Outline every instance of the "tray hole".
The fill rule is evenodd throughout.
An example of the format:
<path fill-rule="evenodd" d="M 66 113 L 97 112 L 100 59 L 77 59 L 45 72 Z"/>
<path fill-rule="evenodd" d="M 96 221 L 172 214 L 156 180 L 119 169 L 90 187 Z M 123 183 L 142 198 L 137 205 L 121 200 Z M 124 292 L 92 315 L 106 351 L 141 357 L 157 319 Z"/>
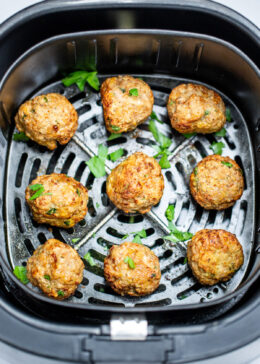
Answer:
<path fill-rule="evenodd" d="M 86 129 L 91 126 L 99 122 L 98 121 L 95 117 L 88 119 L 82 122 L 81 121 L 77 130 L 77 133 L 81 133 Z"/>
<path fill-rule="evenodd" d="M 24 242 L 27 249 L 30 254 L 31 255 L 32 255 L 35 249 L 34 248 L 30 240 L 29 239 L 25 239 Z"/>
<path fill-rule="evenodd" d="M 238 124 L 234 124 L 233 126 L 235 130 L 239 129 L 239 125 Z"/>
<path fill-rule="evenodd" d="M 231 219 L 232 211 L 232 207 L 227 208 L 229 209 L 225 209 L 224 213 L 223 222 L 224 224 L 224 222 L 229 223 Z"/>
<path fill-rule="evenodd" d="M 104 239 L 105 238 L 100 237 L 97 239 L 97 243 L 101 246 L 106 250 L 108 250 L 112 247 L 113 243 Z"/>
<path fill-rule="evenodd" d="M 89 303 L 95 305 L 103 305 L 112 306 L 121 307 L 125 307 L 124 304 L 120 303 L 111 302 L 102 300 L 92 297 L 91 296 L 88 300 Z"/>
<path fill-rule="evenodd" d="M 90 135 L 91 139 L 98 139 L 96 138 L 100 139 L 106 136 L 106 130 L 101 128 L 97 129 L 99 130 L 93 131 Z"/>
<path fill-rule="evenodd" d="M 44 244 L 47 240 L 47 239 L 44 233 L 40 233 L 36 236 L 38 236 L 38 239 L 41 244 Z"/>
<path fill-rule="evenodd" d="M 242 161 L 240 156 L 235 156 L 235 158 L 234 158 L 236 162 L 239 166 L 241 169 L 243 174 L 244 184 L 244 190 L 248 189 L 247 188 L 247 184 L 246 175 Z"/>
<path fill-rule="evenodd" d="M 79 220 L 79 225 L 83 227 L 84 226 L 86 225 L 86 220 L 84 219 L 80 221 Z"/>
<path fill-rule="evenodd" d="M 166 175 L 167 180 L 171 183 L 174 191 L 175 191 L 177 187 L 175 182 L 174 179 L 172 172 L 168 171 L 167 171 L 165 175 Z"/>
<path fill-rule="evenodd" d="M 188 270 L 186 270 L 176 277 L 171 280 L 171 285 L 173 285 L 173 286 L 177 284 L 180 281 L 185 278 L 187 279 L 192 276 L 192 272 L 191 274 L 190 270 L 186 269 Z"/>
<path fill-rule="evenodd" d="M 70 234 L 70 235 L 74 233 L 74 228 L 72 227 L 67 229 L 66 228 L 66 233 Z"/>
<path fill-rule="evenodd" d="M 114 146 L 120 144 L 126 143 L 127 141 L 128 140 L 124 137 L 119 137 L 110 141 L 107 141 L 107 146 L 109 147 Z"/>
<path fill-rule="evenodd" d="M 106 181 L 104 181 L 101 188 L 101 201 L 104 207 L 105 205 L 105 207 L 109 206 L 109 201 L 108 197 L 106 193 Z"/>
<path fill-rule="evenodd" d="M 196 165 L 197 164 L 196 160 L 193 155 L 189 154 L 188 157 L 187 157 L 190 164 L 192 168 L 193 169 Z"/>
<path fill-rule="evenodd" d="M 84 260 L 85 268 L 88 271 L 94 274 L 103 278 L 104 277 L 104 273 L 102 268 L 98 265 L 91 266 L 86 260 Z"/>
<path fill-rule="evenodd" d="M 144 303 L 136 304 L 135 307 L 152 307 L 167 306 L 171 304 L 172 302 L 173 301 L 169 298 L 165 298 L 167 299 L 164 299 L 156 301 Z"/>
<path fill-rule="evenodd" d="M 23 176 L 24 169 L 28 156 L 28 154 L 27 153 L 23 153 L 20 159 L 16 175 L 15 184 L 16 187 L 20 187 L 21 185 L 22 180 Z"/>
<path fill-rule="evenodd" d="M 85 277 L 83 277 L 83 279 L 81 283 L 82 286 L 87 286 L 89 284 L 89 280 Z"/>
<path fill-rule="evenodd" d="M 102 103 L 101 99 L 98 99 L 96 102 L 97 105 L 102 107 Z"/>
<path fill-rule="evenodd" d="M 109 286 L 102 284 L 96 283 L 94 286 L 94 290 L 98 292 L 104 293 L 106 294 L 115 295 L 115 293 Z"/>
<path fill-rule="evenodd" d="M 104 255 L 96 251 L 97 250 L 90 249 L 89 251 L 92 257 L 97 260 L 103 263 L 106 256 L 107 255 Z"/>
<path fill-rule="evenodd" d="M 163 245 L 164 244 L 164 240 L 161 238 L 158 239 L 157 238 L 151 248 L 152 249 L 158 248 L 159 247 Z"/>
<path fill-rule="evenodd" d="M 88 203 L 87 207 L 88 205 L 88 211 L 91 217 L 95 217 L 97 214 L 93 204 L 93 200 L 90 196 L 88 202 Z"/>
<path fill-rule="evenodd" d="M 203 158 L 207 156 L 207 153 L 205 147 L 200 143 L 202 142 L 196 141 L 194 144 L 194 145 L 198 151 L 199 153 L 202 157 Z"/>
<path fill-rule="evenodd" d="M 89 190 L 93 189 L 92 188 L 95 177 L 92 173 L 93 172 L 90 172 L 87 179 L 86 184 L 86 188 Z"/>
<path fill-rule="evenodd" d="M 204 211 L 204 210 L 201 206 L 197 204 L 196 208 L 196 212 L 194 218 L 194 219 L 196 222 L 200 222 L 202 215 Z"/>
<path fill-rule="evenodd" d="M 75 158 L 75 154 L 74 153 L 70 153 L 67 158 L 61 170 L 61 173 L 67 174 L 70 167 L 72 163 Z"/>
<path fill-rule="evenodd" d="M 146 131 L 150 131 L 149 128 L 150 127 L 146 124 L 141 124 L 138 126 L 138 130 L 139 129 Z"/>
<path fill-rule="evenodd" d="M 37 179 L 37 174 L 40 167 L 41 162 L 42 161 L 38 158 L 34 160 L 33 165 L 31 171 L 29 182 L 30 184 L 36 177 Z"/>
<path fill-rule="evenodd" d="M 210 210 L 209 213 L 206 225 L 207 227 L 213 225 L 215 221 L 217 212 L 216 210 Z"/>
<path fill-rule="evenodd" d="M 189 297 L 198 291 L 201 287 L 202 286 L 198 283 L 197 283 L 188 289 L 181 292 L 177 294 L 177 299 L 179 300 L 183 300 Z"/>
<path fill-rule="evenodd" d="M 86 96 L 85 92 L 81 92 L 67 99 L 73 104 L 74 102 L 75 104 L 75 102 L 80 100 L 86 97 Z"/>
<path fill-rule="evenodd" d="M 15 206 L 15 211 L 18 227 L 21 233 L 24 233 L 25 229 L 23 222 L 21 218 L 21 202 L 19 198 L 15 198 L 14 202 Z"/>
<path fill-rule="evenodd" d="M 167 250 L 163 253 L 162 257 L 158 258 L 161 259 L 167 259 L 171 257 L 173 253 L 172 250 Z"/>
<path fill-rule="evenodd" d="M 86 104 L 77 109 L 78 116 L 79 116 L 86 113 L 91 110 L 91 106 L 90 104 Z"/>
<path fill-rule="evenodd" d="M 158 287 L 152 294 L 156 294 L 161 293 L 166 291 L 166 286 L 164 284 L 160 284 Z"/>
<path fill-rule="evenodd" d="M 76 171 L 75 176 L 74 178 L 78 181 L 80 181 L 84 171 L 87 166 L 85 162 L 81 162 L 78 167 Z"/>
<path fill-rule="evenodd" d="M 120 234 L 118 231 L 113 228 L 109 227 L 110 228 L 107 228 L 106 232 L 110 235 L 114 237 L 122 239 L 121 238 L 125 235 Z"/>
<path fill-rule="evenodd" d="M 224 138 L 224 139 L 228 145 L 231 150 L 234 150 L 236 147 L 234 143 L 231 139 L 229 135 L 226 135 Z"/>
<path fill-rule="evenodd" d="M 151 140 L 150 139 L 141 137 L 137 137 L 136 140 L 136 142 L 142 145 L 156 145 L 156 143 Z"/>
<path fill-rule="evenodd" d="M 219 291 L 219 290 L 217 287 L 213 289 L 213 291 L 216 295 Z"/>
<path fill-rule="evenodd" d="M 65 239 L 63 237 L 60 232 L 60 231 L 57 227 L 53 227 L 52 230 L 53 236 L 54 238 L 63 242 L 66 243 Z"/>
<path fill-rule="evenodd" d="M 142 215 L 130 216 L 119 214 L 118 217 L 118 221 L 123 222 L 121 223 L 126 223 L 130 224 L 139 223 L 143 221 L 144 219 L 144 217 Z"/>
<path fill-rule="evenodd" d="M 57 162 L 65 147 L 66 146 L 59 146 L 54 152 L 49 162 L 46 172 L 46 174 L 52 174 L 56 166 Z"/>
<path fill-rule="evenodd" d="M 260 118 L 258 118 L 256 125 L 255 130 L 258 131 L 260 130 Z"/>
<path fill-rule="evenodd" d="M 76 290 L 74 294 L 74 298 L 75 297 L 79 299 L 80 299 L 84 296 L 83 295 L 80 291 Z"/>
<path fill-rule="evenodd" d="M 38 223 L 37 223 L 30 215 L 32 225 L 36 228 L 37 228 L 41 225 Z"/>
<path fill-rule="evenodd" d="M 27 265 L 27 261 L 23 262 L 22 261 L 22 266 L 26 267 Z"/>
<path fill-rule="evenodd" d="M 185 182 L 186 179 L 186 173 L 183 165 L 179 162 L 178 162 L 175 164 L 176 168 L 182 177 Z"/>
<path fill-rule="evenodd" d="M 147 230 L 146 228 L 146 233 L 147 237 L 148 237 L 154 234 L 155 232 L 154 228 L 148 228 Z"/>
<path fill-rule="evenodd" d="M 236 234 L 241 235 L 243 232 L 243 230 L 245 226 L 245 222 L 247 210 L 247 202 L 246 200 L 242 200 L 240 203 L 240 208 L 237 221 L 237 230 L 240 231 Z"/>

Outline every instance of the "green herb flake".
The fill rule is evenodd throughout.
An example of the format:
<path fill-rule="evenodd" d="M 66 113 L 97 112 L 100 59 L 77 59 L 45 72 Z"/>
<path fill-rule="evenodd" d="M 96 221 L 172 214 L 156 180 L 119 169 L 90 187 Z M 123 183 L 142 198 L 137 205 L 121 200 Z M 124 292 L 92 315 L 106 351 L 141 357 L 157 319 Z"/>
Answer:
<path fill-rule="evenodd" d="M 27 271 L 26 267 L 20 266 L 15 266 L 14 270 L 13 272 L 16 277 L 24 284 L 26 284 L 30 281 L 29 280 L 27 276 Z"/>
<path fill-rule="evenodd" d="M 80 197 L 81 194 L 79 189 L 77 187 L 76 192 Z"/>
<path fill-rule="evenodd" d="M 102 287 L 100 287 L 99 291 L 103 293 L 105 292 L 104 288 Z"/>
<path fill-rule="evenodd" d="M 56 208 L 52 208 L 46 213 L 49 215 L 55 214 L 54 213 L 58 210 Z"/>
<path fill-rule="evenodd" d="M 28 199 L 30 200 L 34 200 L 42 195 L 43 195 L 44 190 L 44 186 L 41 184 L 34 184 L 29 186 L 29 189 L 33 191 L 37 191 Z"/>
<path fill-rule="evenodd" d="M 93 257 L 92 257 L 90 252 L 88 252 L 88 253 L 84 255 L 84 259 L 88 262 L 90 266 L 95 266 L 95 263 Z"/>
<path fill-rule="evenodd" d="M 131 89 L 129 90 L 129 94 L 130 96 L 134 96 L 137 97 L 138 95 L 138 89 L 136 88 Z"/>
<path fill-rule="evenodd" d="M 178 298 L 179 300 L 183 300 L 183 299 L 187 298 L 187 296 L 183 294 L 184 295 L 179 296 Z"/>
<path fill-rule="evenodd" d="M 99 209 L 100 205 L 97 201 L 96 206 L 97 209 L 98 207 Z"/>
<path fill-rule="evenodd" d="M 209 110 L 205 110 L 204 115 L 206 116 L 210 114 L 210 111 Z"/>
<path fill-rule="evenodd" d="M 126 90 L 124 88 L 120 88 L 120 90 L 123 92 L 121 93 L 125 93 Z"/>
<path fill-rule="evenodd" d="M 123 156 L 124 152 L 125 151 L 121 148 L 119 148 L 119 149 L 114 152 L 113 152 L 108 155 L 108 159 L 114 162 L 116 161 Z"/>
<path fill-rule="evenodd" d="M 155 122 L 154 120 L 150 120 L 149 125 L 149 129 L 152 133 L 154 137 L 154 139 L 158 142 L 161 147 L 165 149 L 169 147 L 172 143 L 171 139 L 170 139 L 160 132 L 156 126 Z"/>
<path fill-rule="evenodd" d="M 128 264 L 128 265 L 130 269 L 135 269 L 135 264 L 133 260 L 128 255 L 124 260 L 125 263 Z"/>
<path fill-rule="evenodd" d="M 91 87 L 97 91 L 99 91 L 99 88 L 100 84 L 97 75 L 97 71 L 91 72 L 79 70 L 69 74 L 68 76 L 62 79 L 62 83 L 67 87 L 73 85 L 71 84 L 75 84 L 78 86 L 79 90 L 83 92 L 85 87 L 85 84 L 88 83 Z"/>
<path fill-rule="evenodd" d="M 62 290 L 60 290 L 56 293 L 58 293 L 58 296 L 60 296 L 64 297 L 65 294 L 64 293 Z"/>
<path fill-rule="evenodd" d="M 118 134 L 114 133 L 111 133 L 107 140 L 110 141 L 118 138 L 122 136 L 122 133 L 116 133 Z"/>
<path fill-rule="evenodd" d="M 44 277 L 45 279 L 50 281 L 50 279 L 51 279 L 49 275 L 44 275 Z"/>
<path fill-rule="evenodd" d="M 170 235 L 162 237 L 164 238 L 162 239 L 168 240 L 174 243 L 191 239 L 193 236 L 193 234 L 189 232 L 183 232 L 177 229 L 175 225 L 171 222 L 169 222 L 168 225 L 170 232 L 171 232 Z"/>
<path fill-rule="evenodd" d="M 105 146 L 101 144 L 98 147 L 98 157 L 103 161 L 105 161 L 106 157 L 107 159 L 108 152 L 108 148 Z"/>
<path fill-rule="evenodd" d="M 198 133 L 195 132 L 193 133 L 183 133 L 182 135 L 186 138 L 188 139 L 191 138 L 191 137 L 196 135 Z"/>
<path fill-rule="evenodd" d="M 226 134 L 226 130 L 227 129 L 223 128 L 217 132 L 216 132 L 213 134 L 217 137 L 224 137 Z"/>
<path fill-rule="evenodd" d="M 66 220 L 65 222 L 64 220 L 64 223 L 66 226 L 70 226 L 70 220 Z"/>
<path fill-rule="evenodd" d="M 168 157 L 166 153 L 163 153 L 162 157 L 159 162 L 159 166 L 160 165 L 162 169 L 167 169 L 171 167 L 171 165 L 168 159 Z"/>
<path fill-rule="evenodd" d="M 135 221 L 135 220 L 134 216 L 130 216 L 129 221 L 129 223 L 133 224 Z"/>
<path fill-rule="evenodd" d="M 111 125 L 112 130 L 117 131 L 121 130 L 120 129 L 120 127 L 113 125 Z"/>
<path fill-rule="evenodd" d="M 231 112 L 229 108 L 226 108 L 226 113 L 225 111 L 226 116 L 226 120 L 229 122 L 231 122 L 232 118 L 231 116 Z"/>
<path fill-rule="evenodd" d="M 21 133 L 15 133 L 13 134 L 13 138 L 11 138 L 15 141 L 18 141 L 25 142 L 29 141 L 29 137 L 23 132 L 19 132 Z"/>
<path fill-rule="evenodd" d="M 188 260 L 186 256 L 183 261 L 183 264 L 186 264 Z"/>
<path fill-rule="evenodd" d="M 233 166 L 234 165 L 228 162 L 222 161 L 221 162 L 221 163 L 229 168 L 232 168 Z"/>
<path fill-rule="evenodd" d="M 195 167 L 194 170 L 194 175 L 197 176 L 198 172 L 198 167 Z"/>
<path fill-rule="evenodd" d="M 92 238 L 95 238 L 96 234 L 97 233 L 93 233 L 92 236 Z"/>
<path fill-rule="evenodd" d="M 225 144 L 221 142 L 213 142 L 210 147 L 210 149 L 212 149 L 214 154 L 221 155 L 222 155 L 223 148 L 225 148 Z"/>
<path fill-rule="evenodd" d="M 105 146 L 101 144 L 98 147 L 98 156 L 96 156 L 92 157 L 89 161 L 85 162 L 88 166 L 90 170 L 96 178 L 99 178 L 105 176 L 106 173 L 105 168 L 105 160 L 107 156 L 108 150 L 109 149 Z"/>
<path fill-rule="evenodd" d="M 165 212 L 165 215 L 168 221 L 172 221 L 174 219 L 175 207 L 174 205 L 168 205 L 168 206 Z"/>
<path fill-rule="evenodd" d="M 74 244 L 76 243 L 81 239 L 79 238 L 74 238 L 70 241 Z"/>
<path fill-rule="evenodd" d="M 44 100 L 47 104 L 48 100 L 48 99 L 45 95 L 44 97 Z"/>
<path fill-rule="evenodd" d="M 121 239 L 121 240 L 125 240 L 129 235 L 130 234 L 128 234 L 124 235 Z"/>
<path fill-rule="evenodd" d="M 154 120 L 158 121 L 159 123 L 163 124 L 163 121 L 159 119 L 154 111 L 153 110 L 150 116 L 151 119 Z"/>
<path fill-rule="evenodd" d="M 135 235 L 135 236 L 132 242 L 135 243 L 142 244 L 142 243 L 141 239 L 139 235 Z"/>

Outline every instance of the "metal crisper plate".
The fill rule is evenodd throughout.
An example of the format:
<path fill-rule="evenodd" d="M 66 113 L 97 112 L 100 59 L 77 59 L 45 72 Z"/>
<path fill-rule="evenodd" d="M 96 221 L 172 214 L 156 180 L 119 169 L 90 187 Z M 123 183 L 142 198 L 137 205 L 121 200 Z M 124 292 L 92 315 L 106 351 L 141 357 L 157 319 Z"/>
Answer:
<path fill-rule="evenodd" d="M 212 300 L 234 290 L 242 281 L 248 264 L 253 244 L 252 242 L 254 221 L 254 164 L 249 136 L 245 121 L 236 106 L 224 95 L 220 93 L 226 105 L 231 111 L 233 121 L 226 124 L 227 134 L 224 138 L 217 138 L 213 135 L 200 135 L 186 139 L 170 127 L 167 115 L 166 102 L 171 89 L 179 84 L 190 80 L 158 75 L 150 76 L 139 75 L 152 87 L 155 99 L 154 110 L 164 124 L 157 123 L 158 129 L 172 139 L 172 151 L 171 168 L 163 171 L 165 186 L 164 194 L 159 204 L 146 215 L 126 215 L 110 204 L 106 195 L 106 177 L 95 179 L 84 162 L 96 153 L 99 143 L 107 145 L 110 153 L 122 146 L 127 156 L 140 149 L 152 157 L 155 153 L 151 145 L 156 143 L 148 127 L 148 122 L 141 125 L 134 131 L 112 141 L 107 142 L 108 135 L 104 125 L 100 98 L 100 94 L 93 92 L 86 86 L 85 92 L 80 92 L 76 86 L 66 88 L 58 81 L 38 91 L 36 95 L 57 92 L 63 94 L 73 103 L 79 114 L 79 126 L 75 136 L 66 147 L 59 147 L 53 152 L 32 142 L 25 143 L 11 142 L 6 177 L 6 217 L 7 247 L 12 268 L 16 265 L 26 265 L 26 261 L 36 248 L 50 238 L 55 237 L 73 246 L 71 239 L 78 237 L 82 238 L 77 247 L 82 258 L 89 250 L 96 264 L 92 267 L 85 261 L 84 279 L 73 297 L 68 301 L 76 303 L 116 305 L 130 307 L 173 305 L 185 303 L 194 303 Z M 164 213 L 169 203 L 175 204 L 175 223 L 180 230 L 194 232 L 204 228 L 222 228 L 236 234 L 243 247 L 245 258 L 244 265 L 229 282 L 211 287 L 202 287 L 193 277 L 184 259 L 186 243 L 175 244 L 161 239 L 167 231 L 167 223 Z M 24 195 L 26 186 L 38 175 L 49 174 L 53 172 L 64 173 L 77 179 L 89 189 L 89 210 L 86 218 L 73 228 L 68 230 L 39 225 L 32 220 Z M 103 260 L 112 244 L 121 244 L 123 235 L 130 234 L 126 241 L 132 241 L 133 233 L 145 229 L 148 237 L 142 240 L 159 257 L 162 276 L 159 288 L 151 295 L 139 298 L 122 297 L 116 294 L 106 285 L 103 275 Z M 189 175 L 196 164 L 205 156 L 212 153 L 209 147 L 213 141 L 221 139 L 225 145 L 224 154 L 236 160 L 243 170 L 245 181 L 245 189 L 241 198 L 233 207 L 223 211 L 206 211 L 193 201 L 189 192 Z M 122 159 L 115 162 L 107 161 L 108 171 L 120 163 Z M 100 77 L 101 82 L 106 78 Z"/>

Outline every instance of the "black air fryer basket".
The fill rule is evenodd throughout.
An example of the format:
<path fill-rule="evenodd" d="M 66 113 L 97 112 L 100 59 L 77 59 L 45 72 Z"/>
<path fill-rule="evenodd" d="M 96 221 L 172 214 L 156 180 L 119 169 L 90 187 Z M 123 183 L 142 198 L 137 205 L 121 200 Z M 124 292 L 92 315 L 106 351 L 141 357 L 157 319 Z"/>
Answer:
<path fill-rule="evenodd" d="M 183 362 L 213 356 L 243 345 L 257 337 L 260 332 L 257 324 L 259 316 L 259 249 L 258 231 L 259 223 L 258 198 L 260 165 L 258 156 L 260 115 L 259 31 L 245 19 L 228 9 L 207 1 L 118 2 L 114 1 L 47 1 L 22 11 L 0 27 L 0 74 L 1 78 L 0 109 L 0 161 L 1 175 L 0 258 L 2 278 L 0 289 L 0 318 L 7 332 L 0 333 L 0 339 L 18 347 L 38 354 L 63 360 L 109 362 L 132 360 L 151 362 Z M 110 204 L 105 193 L 106 177 L 95 179 L 84 162 L 96 154 L 99 143 L 107 145 L 110 153 L 121 147 L 127 156 L 140 149 L 152 157 L 154 140 L 146 122 L 135 131 L 108 142 L 103 120 L 100 95 L 87 86 L 82 93 L 75 85 L 65 88 L 61 81 L 63 73 L 82 68 L 97 69 L 100 81 L 111 75 L 128 74 L 143 78 L 151 87 L 155 96 L 154 110 L 164 124 L 158 125 L 159 129 L 172 139 L 171 169 L 164 170 L 165 190 L 161 202 L 146 215 L 126 215 Z M 198 161 L 211 152 L 210 145 L 217 140 L 214 135 L 196 136 L 186 139 L 169 126 L 166 107 L 167 98 L 172 88 L 183 82 L 192 82 L 205 85 L 217 91 L 231 112 L 232 120 L 226 124 L 225 148 L 223 154 L 235 159 L 242 169 L 245 180 L 245 190 L 241 198 L 233 207 L 223 211 L 204 211 L 190 197 L 188 183 L 189 175 Z M 202 287 L 194 278 L 185 261 L 186 243 L 172 244 L 161 239 L 168 231 L 164 212 L 169 203 L 175 205 L 177 228 L 194 233 L 202 228 L 222 228 L 236 234 L 243 247 L 245 258 L 244 265 L 229 282 L 210 287 Z M 31 285 L 25 286 L 11 273 L 15 265 L 24 265 L 36 247 L 53 237 L 72 245 L 82 257 L 88 252 L 94 257 L 95 267 L 85 262 L 84 279 L 73 297 L 62 302 L 49 299 Z M 30 97 L 55 91 L 64 95 L 73 103 L 79 114 L 79 128 L 70 143 L 52 152 L 32 142 L 18 143 L 11 140 L 14 130 L 14 116 L 20 104 Z M 77 179 L 89 189 L 89 211 L 85 219 L 72 229 L 53 229 L 34 223 L 24 200 L 24 189 L 36 176 L 53 172 L 64 173 Z M 119 297 L 106 285 L 103 276 L 103 260 L 111 244 L 121 244 L 122 237 L 145 228 L 147 236 L 143 241 L 159 257 L 162 274 L 160 286 L 152 295 L 139 298 Z M 107 173 L 118 163 L 108 161 Z M 80 241 L 73 245 L 71 239 L 79 237 Z M 200 346 L 207 339 L 207 345 Z"/>

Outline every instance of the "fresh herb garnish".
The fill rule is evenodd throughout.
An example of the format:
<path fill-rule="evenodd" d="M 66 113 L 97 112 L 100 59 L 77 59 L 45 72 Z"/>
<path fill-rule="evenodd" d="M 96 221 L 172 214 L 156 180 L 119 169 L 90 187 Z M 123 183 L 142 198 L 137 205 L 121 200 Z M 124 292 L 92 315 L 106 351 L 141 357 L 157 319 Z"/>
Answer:
<path fill-rule="evenodd" d="M 183 300 L 183 299 L 187 298 L 187 296 L 183 294 L 184 295 L 179 296 L 178 298 L 179 300 Z"/>
<path fill-rule="evenodd" d="M 65 220 L 64 223 L 66 226 L 70 226 L 70 220 Z"/>
<path fill-rule="evenodd" d="M 42 195 L 45 190 L 44 191 L 44 186 L 41 184 L 34 184 L 29 186 L 29 189 L 33 191 L 37 191 L 28 199 L 30 200 L 34 200 L 40 196 Z"/>
<path fill-rule="evenodd" d="M 138 96 L 138 89 L 136 88 L 131 89 L 129 91 L 129 95 L 132 96 Z"/>
<path fill-rule="evenodd" d="M 58 293 L 58 296 L 62 296 L 63 297 L 64 296 L 64 292 L 61 290 L 60 290 L 56 293 Z"/>
<path fill-rule="evenodd" d="M 162 169 L 166 169 L 171 167 L 170 163 L 168 159 L 169 152 L 168 149 L 171 144 L 171 139 L 170 139 L 160 132 L 157 128 L 154 120 L 150 120 L 149 125 L 149 129 L 152 133 L 154 137 L 154 138 L 159 144 L 159 148 L 157 145 L 157 149 L 158 153 L 153 157 L 155 158 L 159 156 L 160 155 L 162 155 L 161 159 L 159 163 Z"/>
<path fill-rule="evenodd" d="M 81 239 L 79 238 L 74 238 L 70 241 L 74 244 L 76 243 Z"/>
<path fill-rule="evenodd" d="M 46 280 L 50 280 L 51 279 L 49 275 L 44 275 L 44 277 Z"/>
<path fill-rule="evenodd" d="M 98 147 L 98 156 L 101 160 L 105 161 L 108 153 L 108 148 L 105 146 L 101 144 Z"/>
<path fill-rule="evenodd" d="M 147 237 L 147 234 L 145 230 L 143 228 L 141 231 L 137 232 L 134 233 L 134 237 L 133 242 L 135 243 L 142 244 L 141 238 L 143 238 Z"/>
<path fill-rule="evenodd" d="M 92 238 L 95 238 L 96 234 L 97 233 L 93 233 L 92 236 Z"/>
<path fill-rule="evenodd" d="M 220 137 L 224 137 L 226 134 L 226 130 L 227 129 L 223 128 L 217 132 L 214 133 L 215 136 Z"/>
<path fill-rule="evenodd" d="M 99 90 L 99 86 L 100 86 L 96 71 L 92 72 L 84 71 L 76 71 L 71 73 L 66 77 L 62 79 L 63 84 L 67 87 L 70 86 L 75 83 L 78 87 L 80 91 L 84 91 L 84 89 L 86 82 L 93 88 L 97 91 Z"/>
<path fill-rule="evenodd" d="M 226 120 L 229 122 L 231 122 L 232 118 L 231 116 L 231 112 L 229 108 L 226 108 L 226 113 L 225 111 L 226 116 Z"/>
<path fill-rule="evenodd" d="M 119 148 L 119 149 L 114 152 L 113 152 L 109 154 L 108 155 L 108 159 L 114 162 L 116 161 L 123 156 L 124 152 L 125 151 L 121 148 Z"/>
<path fill-rule="evenodd" d="M 97 201 L 96 206 L 97 209 L 98 207 L 99 209 L 100 205 Z"/>
<path fill-rule="evenodd" d="M 120 127 L 113 125 L 111 125 L 112 130 L 117 131 L 121 130 L 120 129 Z"/>
<path fill-rule="evenodd" d="M 232 168 L 233 166 L 234 165 L 228 162 L 222 161 L 221 162 L 221 163 L 229 168 Z"/>
<path fill-rule="evenodd" d="M 84 259 L 88 262 L 90 266 L 95 266 L 95 263 L 93 257 L 92 257 L 90 252 L 88 252 L 88 253 L 84 255 Z"/>
<path fill-rule="evenodd" d="M 81 194 L 78 188 L 77 187 L 76 192 L 80 197 Z"/>
<path fill-rule="evenodd" d="M 52 208 L 46 213 L 49 215 L 55 214 L 54 213 L 58 210 L 56 208 Z"/>
<path fill-rule="evenodd" d="M 134 216 L 130 216 L 129 221 L 129 223 L 132 223 L 130 224 L 134 223 L 135 219 Z"/>
<path fill-rule="evenodd" d="M 133 260 L 128 255 L 124 260 L 125 263 L 128 264 L 129 268 L 134 269 L 135 268 L 135 264 Z"/>
<path fill-rule="evenodd" d="M 19 141 L 26 142 L 30 139 L 29 138 L 24 132 L 20 132 L 18 133 L 14 133 L 13 136 L 13 140 L 15 141 Z"/>
<path fill-rule="evenodd" d="M 165 215 L 168 221 L 172 221 L 174 219 L 175 207 L 174 205 L 168 205 L 168 206 L 165 212 Z"/>
<path fill-rule="evenodd" d="M 26 284 L 30 281 L 29 280 L 27 276 L 27 271 L 26 267 L 20 266 L 15 266 L 14 270 L 13 272 L 16 277 L 24 284 Z"/>
<path fill-rule="evenodd" d="M 44 100 L 47 104 L 48 100 L 48 99 L 45 95 L 44 97 Z"/>
<path fill-rule="evenodd" d="M 135 235 L 134 240 L 133 238 L 133 243 L 135 243 L 142 244 L 142 243 L 141 239 L 139 235 Z"/>
<path fill-rule="evenodd" d="M 170 162 L 169 162 L 167 154 L 164 151 L 162 154 L 162 158 L 160 159 L 159 164 L 160 165 L 162 169 L 167 169 L 171 167 Z"/>
<path fill-rule="evenodd" d="M 212 149 L 214 154 L 216 154 L 221 155 L 222 153 L 223 148 L 225 148 L 225 144 L 221 142 L 213 142 L 210 147 L 210 149 Z"/>
<path fill-rule="evenodd" d="M 120 89 L 124 94 L 126 90 L 124 88 L 120 88 Z"/>
<path fill-rule="evenodd" d="M 209 110 L 205 110 L 204 115 L 206 116 L 210 114 L 210 111 Z"/>
<path fill-rule="evenodd" d="M 150 116 L 151 119 L 154 120 L 158 121 L 159 123 L 163 124 L 163 121 L 159 119 L 154 111 L 153 110 Z"/>
<path fill-rule="evenodd" d="M 188 139 L 197 134 L 196 132 L 192 133 L 183 133 L 182 135 L 186 138 Z"/>
<path fill-rule="evenodd" d="M 109 140 L 107 141 L 113 140 L 122 136 L 122 133 L 116 133 L 118 134 L 114 133 L 111 133 L 107 140 Z"/>
<path fill-rule="evenodd" d="M 183 261 L 183 264 L 186 264 L 188 260 L 186 256 Z"/>
<path fill-rule="evenodd" d="M 95 156 L 93 157 L 88 161 L 86 163 L 88 166 L 90 170 L 96 178 L 102 177 L 105 176 L 106 173 L 105 168 L 105 160 L 107 156 L 108 152 L 108 148 L 100 144 L 98 148 L 98 156 Z"/>
<path fill-rule="evenodd" d="M 195 167 L 194 170 L 194 175 L 197 176 L 198 172 L 198 167 Z"/>
<path fill-rule="evenodd" d="M 171 232 L 170 235 L 166 236 L 163 237 L 163 239 L 171 241 L 175 243 L 180 241 L 184 241 L 188 240 L 193 237 L 193 234 L 189 232 L 183 232 L 177 229 L 175 225 L 171 222 L 169 222 L 168 225 L 170 232 Z"/>
<path fill-rule="evenodd" d="M 129 235 L 130 234 L 128 234 L 124 235 L 121 239 L 122 240 L 126 239 Z"/>

